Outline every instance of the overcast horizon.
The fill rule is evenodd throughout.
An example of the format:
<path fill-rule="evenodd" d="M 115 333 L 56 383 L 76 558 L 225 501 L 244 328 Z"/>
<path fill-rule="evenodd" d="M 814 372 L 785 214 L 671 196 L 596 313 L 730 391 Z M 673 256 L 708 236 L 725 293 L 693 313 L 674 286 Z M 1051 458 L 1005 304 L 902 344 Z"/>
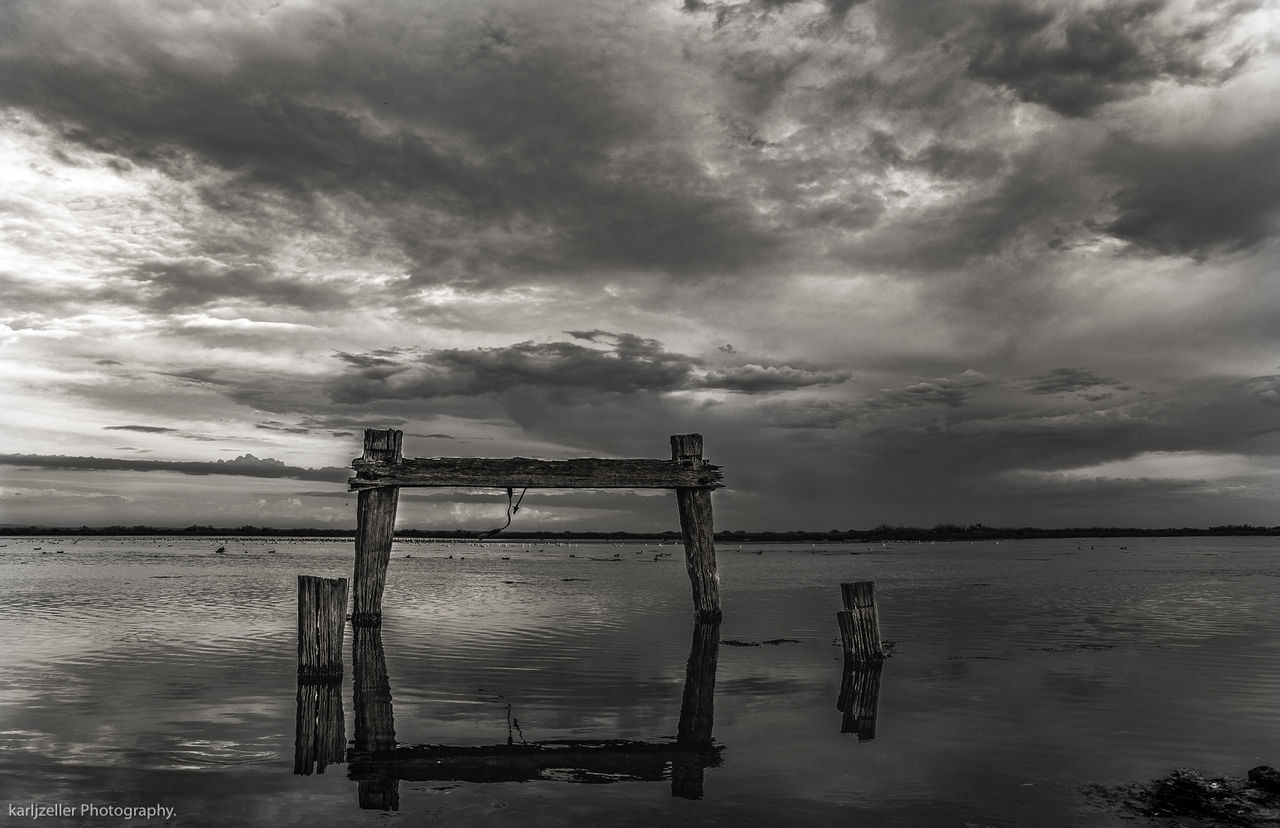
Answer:
<path fill-rule="evenodd" d="M 1273 525 L 1280 496 L 1280 109 L 1280 10 L 1275 2 L 1028 2 L 1024 0 L 418 3 L 48 0 L 0 5 L 0 384 L 7 403 L 0 415 L 0 524 L 354 526 L 355 501 L 343 484 L 365 427 L 402 428 L 406 456 L 669 457 L 668 435 L 700 431 L 728 486 L 715 495 L 716 529 L 838 529 L 947 523 L 1042 527 Z M 678 529 L 670 493 L 529 492 L 513 530 Z M 503 492 L 405 491 L 398 524 L 405 528 L 492 528 L 504 519 Z"/>

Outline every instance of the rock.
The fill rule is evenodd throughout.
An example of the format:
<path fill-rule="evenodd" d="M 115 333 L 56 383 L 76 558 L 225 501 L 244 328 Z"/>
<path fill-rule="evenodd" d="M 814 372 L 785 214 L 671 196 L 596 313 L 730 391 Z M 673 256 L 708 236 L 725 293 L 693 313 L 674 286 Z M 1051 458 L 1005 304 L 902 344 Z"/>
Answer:
<path fill-rule="evenodd" d="M 1271 766 L 1261 765 L 1248 770 L 1248 781 L 1256 788 L 1273 796 L 1280 795 L 1280 772 Z"/>

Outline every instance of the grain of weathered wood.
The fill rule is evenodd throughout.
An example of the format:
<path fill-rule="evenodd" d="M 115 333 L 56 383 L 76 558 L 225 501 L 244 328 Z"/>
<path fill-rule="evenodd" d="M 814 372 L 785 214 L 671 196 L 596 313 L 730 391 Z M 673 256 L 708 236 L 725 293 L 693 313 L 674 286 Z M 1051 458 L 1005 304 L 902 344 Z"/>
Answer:
<path fill-rule="evenodd" d="M 329 579 L 299 575 L 298 581 L 298 676 L 300 680 L 322 680 L 341 677 L 343 672 L 342 646 L 345 623 L 347 588 L 347 579 Z"/>
<path fill-rule="evenodd" d="M 846 656 L 860 662 L 874 662 L 883 660 L 885 656 L 881 639 L 874 581 L 861 581 L 841 584 L 842 600 L 847 612 L 838 615 Z"/>
<path fill-rule="evenodd" d="M 398 487 L 365 490 L 359 492 L 355 546 L 354 596 L 352 622 L 356 626 L 369 626 L 381 623 L 381 605 L 393 538 L 398 498 Z M 364 460 L 373 463 L 397 463 L 401 460 L 402 432 L 393 429 L 385 430 L 366 429 L 364 440 Z"/>
<path fill-rule="evenodd" d="M 703 621 L 719 621 L 722 616 L 719 592 L 719 581 L 715 553 L 713 520 L 710 488 L 677 487 L 676 492 L 688 572 L 691 582 L 696 618 Z M 670 438 L 673 461 L 691 464 L 692 469 L 701 471 L 704 467 L 702 435 L 698 434 L 674 435 Z"/>
<path fill-rule="evenodd" d="M 526 458 L 408 458 L 395 462 L 365 457 L 351 461 L 357 475 L 349 480 L 349 490 L 358 491 L 384 487 L 565 488 L 723 488 L 723 477 L 718 466 L 686 460 L 581 458 L 565 460 L 542 460 Z"/>

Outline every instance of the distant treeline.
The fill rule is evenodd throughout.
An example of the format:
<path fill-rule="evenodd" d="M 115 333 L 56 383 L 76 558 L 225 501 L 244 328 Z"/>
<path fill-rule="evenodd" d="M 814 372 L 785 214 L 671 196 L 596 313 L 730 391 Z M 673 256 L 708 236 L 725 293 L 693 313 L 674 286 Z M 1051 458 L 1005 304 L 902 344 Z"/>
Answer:
<path fill-rule="evenodd" d="M 979 523 L 970 525 L 938 524 L 931 528 L 881 525 L 869 530 L 791 531 L 723 531 L 715 533 L 716 540 L 725 543 L 762 542 L 811 542 L 961 541 L 1017 539 L 1136 537 L 1233 536 L 1280 536 L 1280 526 L 1225 525 L 1206 528 L 1173 528 L 1151 529 L 1115 527 L 1101 527 L 1048 529 L 1031 527 L 989 527 Z M 354 538 L 354 530 L 305 528 L 281 529 L 248 525 L 233 528 L 196 525 L 179 528 L 142 525 L 126 526 L 113 525 L 101 527 L 0 526 L 0 536 L 54 536 L 73 535 L 104 536 L 315 537 Z M 680 540 L 680 532 L 674 531 L 640 533 L 620 531 L 608 532 L 567 531 L 557 532 L 508 531 L 498 535 L 497 539 L 560 540 Z M 396 531 L 397 538 L 476 539 L 480 531 L 458 530 L 449 531 L 405 529 Z"/>

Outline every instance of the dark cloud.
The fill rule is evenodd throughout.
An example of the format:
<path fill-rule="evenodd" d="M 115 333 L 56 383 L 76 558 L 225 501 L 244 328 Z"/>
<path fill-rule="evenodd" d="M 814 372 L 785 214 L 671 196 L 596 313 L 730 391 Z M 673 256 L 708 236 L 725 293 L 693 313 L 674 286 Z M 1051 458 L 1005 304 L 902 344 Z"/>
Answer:
<path fill-rule="evenodd" d="M 134 425 L 123 425 L 119 426 L 105 426 L 103 430 L 115 430 L 132 431 L 144 433 L 163 434 L 176 434 L 180 432 L 176 429 L 165 427 Z"/>
<path fill-rule="evenodd" d="M 814 371 L 785 365 L 768 367 L 755 364 L 748 364 L 734 368 L 709 372 L 702 382 L 706 387 L 748 393 L 765 393 L 809 387 L 834 385 L 846 381 L 852 375 L 848 372 L 828 371 Z"/>
<path fill-rule="evenodd" d="M 1141 249 L 1164 255 L 1187 255 L 1202 261 L 1214 253 L 1228 253 L 1248 249 L 1274 237 L 1280 217 L 1280 166 L 1273 162 L 1280 156 L 1280 125 L 1272 124 L 1265 130 L 1238 139 L 1225 135 L 1215 139 L 1167 143 L 1120 137 L 1100 152 L 1098 165 L 1120 185 L 1113 198 L 1116 217 L 1098 224 L 1098 228 Z"/>
<path fill-rule="evenodd" d="M 198 461 L 170 461 L 18 454 L 2 454 L 0 464 L 44 469 L 154 471 L 164 471 L 192 475 L 227 475 L 266 478 L 283 478 L 332 482 L 345 482 L 350 476 L 350 470 L 341 468 L 322 468 L 316 469 L 288 466 L 281 461 L 269 458 L 260 459 L 250 454 L 242 455 L 233 460 L 208 462 Z"/>
<path fill-rule="evenodd" d="M 595 344 L 607 338 L 608 348 L 600 349 L 569 342 L 536 343 L 523 342 L 503 347 L 469 349 L 443 349 L 426 352 L 411 358 L 406 353 L 398 362 L 385 356 L 339 354 L 340 358 L 355 368 L 332 386 L 334 400 L 349 403 L 363 400 L 428 398 L 458 395 L 474 396 L 496 393 L 516 386 L 534 386 L 551 391 L 593 391 L 603 393 L 665 392 L 687 387 L 698 360 L 666 351 L 658 341 L 627 334 L 608 334 L 598 331 L 577 334 Z"/>
<path fill-rule="evenodd" d="M 985 6 L 985 15 L 967 68 L 974 77 L 1006 87 L 1023 100 L 1043 104 L 1063 115 L 1083 118 L 1105 103 L 1137 95 L 1159 79 L 1183 83 L 1222 82 L 1237 68 L 1225 69 L 1206 66 L 1198 54 L 1213 22 L 1165 20 L 1167 0 L 1133 0 L 1080 7 L 1044 8 L 1007 0 Z"/>
<path fill-rule="evenodd" d="M 667 351 L 656 339 L 599 330 L 574 330 L 565 332 L 578 342 L 522 342 L 503 347 L 435 350 L 421 353 L 388 350 L 365 354 L 335 353 L 350 369 L 330 387 L 334 401 L 350 405 L 362 400 L 409 399 L 497 394 L 519 387 L 533 387 L 556 395 L 568 392 L 612 394 L 662 393 L 699 388 L 763 394 L 842 383 L 850 377 L 848 372 L 751 363 L 705 371 L 702 358 Z"/>
<path fill-rule="evenodd" d="M 0 54 L 0 102 L 33 112 L 72 141 L 132 162 L 190 178 L 193 158 L 226 172 L 203 190 L 208 206 L 251 224 L 289 211 L 289 222 L 325 233 L 357 215 L 382 228 L 410 260 L 413 283 L 490 281 L 509 271 L 543 275 L 609 268 L 680 273 L 748 267 L 779 246 L 749 207 L 709 177 L 703 164 L 682 142 L 681 112 L 670 112 L 667 83 L 651 71 L 669 58 L 624 39 L 635 34 L 603 13 L 564 15 L 545 9 L 427 21 L 417 5 L 392 3 L 357 9 L 293 10 L 278 7 L 264 20 L 225 18 L 225 26 L 177 35 L 127 8 L 102 4 L 79 9 L 73 22 L 64 8 L 5 5 L 0 21 L 14 47 Z M 156 303 L 201 300 L 238 283 L 265 300 L 279 298 L 305 307 L 332 302 L 335 293 L 297 283 L 274 287 L 252 264 L 203 268 L 188 265 L 136 273 Z"/>
<path fill-rule="evenodd" d="M 346 306 L 350 300 L 350 292 L 340 285 L 311 278 L 292 278 L 280 273 L 273 267 L 260 263 L 231 265 L 206 258 L 144 262 L 131 270 L 126 281 L 100 291 L 99 296 L 133 305 L 142 305 L 162 313 L 182 312 L 231 300 L 275 307 L 282 306 L 312 311 Z"/>
<path fill-rule="evenodd" d="M 1120 390 L 1129 390 L 1129 388 L 1113 379 L 1099 376 L 1088 370 L 1071 368 L 1056 368 L 1043 375 L 1031 378 L 1021 383 L 1020 387 L 1026 392 L 1039 395 L 1050 395 L 1083 392 L 1103 386 L 1114 387 Z"/>

